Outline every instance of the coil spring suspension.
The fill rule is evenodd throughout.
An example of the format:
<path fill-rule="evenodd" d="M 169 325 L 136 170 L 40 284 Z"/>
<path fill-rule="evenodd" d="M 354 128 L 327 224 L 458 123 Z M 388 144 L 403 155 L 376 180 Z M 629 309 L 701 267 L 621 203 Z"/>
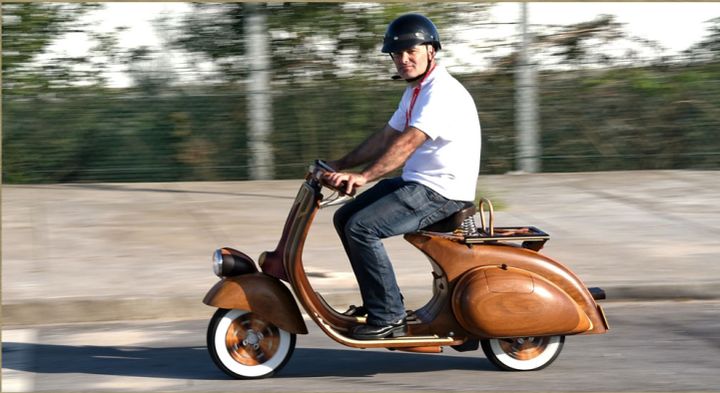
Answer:
<path fill-rule="evenodd" d="M 461 226 L 462 231 L 465 236 L 470 236 L 477 235 L 477 229 L 475 221 L 473 216 L 472 216 L 465 218 L 462 223 Z"/>

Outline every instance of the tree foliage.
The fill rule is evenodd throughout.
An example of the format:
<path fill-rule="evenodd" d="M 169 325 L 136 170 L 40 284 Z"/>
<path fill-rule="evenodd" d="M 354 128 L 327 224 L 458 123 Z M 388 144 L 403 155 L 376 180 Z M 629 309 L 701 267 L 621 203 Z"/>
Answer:
<path fill-rule="evenodd" d="M 639 51 L 656 52 L 659 48 L 658 42 L 633 36 L 626 32 L 624 24 L 617 22 L 615 17 L 611 15 L 601 15 L 592 20 L 566 25 L 541 25 L 531 26 L 530 32 L 531 36 L 530 50 L 532 54 L 532 62 L 547 68 L 561 66 L 565 68 L 576 69 L 585 67 L 596 68 L 601 67 L 626 66 L 631 62 L 638 62 L 637 56 Z M 493 65 L 497 70 L 514 70 L 520 57 L 517 51 L 513 52 L 495 59 Z M 624 51 L 620 52 L 611 50 L 613 45 L 625 47 Z"/>
<path fill-rule="evenodd" d="M 549 49 L 552 55 L 560 58 L 560 62 L 575 63 L 581 63 L 590 61 L 607 60 L 602 53 L 598 53 L 597 47 L 627 36 L 622 30 L 622 24 L 616 22 L 614 17 L 610 15 L 601 15 L 593 20 L 560 27 L 551 33 L 539 34 L 537 38 L 537 44 Z M 598 55 L 604 57 L 597 59 Z"/>
<path fill-rule="evenodd" d="M 287 81 L 314 80 L 330 77 L 363 75 L 377 78 L 378 73 L 386 74 L 389 64 L 385 56 L 379 51 L 386 26 L 395 17 L 406 12 L 421 12 L 427 15 L 440 26 L 452 26 L 458 24 L 470 26 L 480 21 L 490 5 L 478 3 L 392 3 L 384 4 L 362 3 L 263 3 L 259 11 L 266 14 L 269 33 L 274 79 Z M 171 45 L 197 55 L 201 55 L 213 62 L 225 80 L 237 80 L 246 77 L 247 71 L 244 49 L 244 28 L 247 16 L 247 3 L 224 3 L 218 4 L 198 3 L 193 5 L 195 11 L 188 14 L 182 24 L 183 28 L 178 31 Z M 451 40 L 453 36 L 449 33 L 444 39 Z"/>
<path fill-rule="evenodd" d="M 720 58 L 720 17 L 709 19 L 706 23 L 709 25 L 708 29 L 708 33 L 703 39 L 686 50 L 684 54 L 688 55 L 690 61 L 712 61 Z"/>
<path fill-rule="evenodd" d="M 43 63 L 37 62 L 37 56 L 44 53 L 47 47 L 61 34 L 86 31 L 87 26 L 79 22 L 82 16 L 101 5 L 93 3 L 58 3 L 29 2 L 25 3 L 2 3 L 2 56 L 3 90 L 12 94 L 30 90 L 35 91 L 68 86 L 77 81 L 88 80 L 91 74 L 79 70 L 75 66 L 88 62 L 88 57 L 76 58 L 68 57 L 51 59 Z"/>

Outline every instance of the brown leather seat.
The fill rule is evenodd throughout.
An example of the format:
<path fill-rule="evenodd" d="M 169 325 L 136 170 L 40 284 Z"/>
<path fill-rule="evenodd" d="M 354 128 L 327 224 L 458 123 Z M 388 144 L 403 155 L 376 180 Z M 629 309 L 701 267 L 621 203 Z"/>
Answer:
<path fill-rule="evenodd" d="M 442 232 L 451 232 L 460 227 L 465 219 L 476 214 L 477 210 L 475 204 L 472 202 L 466 202 L 464 207 L 459 211 L 444 219 L 420 229 L 421 231 Z"/>

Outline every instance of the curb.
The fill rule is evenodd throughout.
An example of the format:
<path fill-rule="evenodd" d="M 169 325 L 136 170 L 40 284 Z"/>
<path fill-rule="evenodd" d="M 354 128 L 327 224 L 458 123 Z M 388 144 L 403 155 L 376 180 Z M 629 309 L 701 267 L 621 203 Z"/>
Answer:
<path fill-rule="evenodd" d="M 77 298 L 48 299 L 43 301 L 33 301 L 2 305 L 2 314 L 3 326 L 41 325 L 48 324 L 164 319 L 209 319 L 215 310 L 202 303 L 202 293 L 196 296 L 149 298 L 99 299 Z M 598 302 L 601 304 L 611 302 L 633 301 L 637 302 L 671 300 L 679 301 L 698 300 L 720 300 L 720 283 L 693 284 L 608 285 L 601 287 L 607 292 L 607 299 Z M 358 300 L 359 294 L 351 291 L 332 291 L 324 295 L 326 302 L 339 310 Z M 427 291 L 411 288 L 403 291 L 407 304 L 424 304 L 428 297 Z"/>

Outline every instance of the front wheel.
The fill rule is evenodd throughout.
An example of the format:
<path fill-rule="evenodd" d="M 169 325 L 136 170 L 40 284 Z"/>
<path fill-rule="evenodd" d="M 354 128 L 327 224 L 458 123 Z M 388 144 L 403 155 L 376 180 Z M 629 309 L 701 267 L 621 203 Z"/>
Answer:
<path fill-rule="evenodd" d="M 286 364 L 293 352 L 296 341 L 296 335 L 288 332 L 260 318 L 256 314 L 243 310 L 231 309 L 218 309 L 210 320 L 207 333 L 207 344 L 210 355 L 216 365 L 224 372 L 233 378 L 244 379 L 257 379 L 271 376 Z"/>
<path fill-rule="evenodd" d="M 524 337 L 500 339 L 488 339 L 480 341 L 482 348 L 486 356 L 494 365 L 503 370 L 512 371 L 527 371 L 538 370 L 546 367 L 554 361 L 560 353 L 564 344 L 565 336 L 546 336 L 544 337 Z"/>

